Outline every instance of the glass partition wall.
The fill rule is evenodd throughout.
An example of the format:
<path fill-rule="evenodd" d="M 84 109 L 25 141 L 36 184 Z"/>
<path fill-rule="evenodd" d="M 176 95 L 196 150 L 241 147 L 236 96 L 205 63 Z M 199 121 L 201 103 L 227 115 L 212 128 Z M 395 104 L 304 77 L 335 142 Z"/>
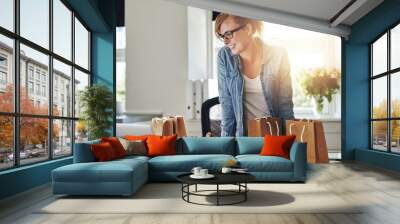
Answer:
<path fill-rule="evenodd" d="M 72 155 L 76 135 L 83 141 L 87 138 L 84 124 L 79 125 L 79 92 L 89 85 L 91 76 L 90 67 L 90 31 L 75 12 L 63 0 L 0 0 L 0 170 L 9 169 L 24 165 L 31 164 Z"/>

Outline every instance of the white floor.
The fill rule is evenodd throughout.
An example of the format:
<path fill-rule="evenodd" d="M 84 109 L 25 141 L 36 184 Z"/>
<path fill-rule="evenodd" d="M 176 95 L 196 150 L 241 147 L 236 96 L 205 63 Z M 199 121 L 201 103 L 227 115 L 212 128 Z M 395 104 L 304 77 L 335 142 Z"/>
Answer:
<path fill-rule="evenodd" d="M 339 161 L 333 161 L 329 164 L 321 165 L 312 165 L 308 174 L 308 183 L 321 186 L 344 200 L 359 202 L 365 204 L 360 213 L 333 213 L 317 214 L 313 212 L 300 214 L 210 214 L 156 214 L 59 214 L 39 214 L 35 212 L 48 202 L 54 201 L 54 197 L 51 193 L 50 185 L 44 186 L 31 191 L 0 202 L 0 223 L 27 223 L 31 224 L 68 223 L 107 223 L 124 224 L 133 223 L 144 224 L 169 223 L 173 224 L 182 223 L 216 224 L 225 223 L 233 224 L 270 223 L 303 223 L 307 224 L 318 223 L 361 223 L 396 224 L 400 223 L 400 174 L 391 172 L 357 163 L 343 163 Z M 318 197 L 311 195 L 309 197 L 314 198 L 318 204 Z"/>

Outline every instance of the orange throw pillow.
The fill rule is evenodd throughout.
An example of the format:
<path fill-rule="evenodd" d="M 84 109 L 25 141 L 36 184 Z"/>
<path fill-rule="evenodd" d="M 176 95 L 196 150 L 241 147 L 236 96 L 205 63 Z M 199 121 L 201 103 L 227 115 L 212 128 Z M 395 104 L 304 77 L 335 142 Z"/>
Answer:
<path fill-rule="evenodd" d="M 264 138 L 264 144 L 262 149 L 260 153 L 260 155 L 265 156 L 278 156 L 283 157 L 289 159 L 290 151 L 290 149 L 292 145 L 295 140 L 296 136 L 292 135 L 286 136 L 274 136 L 266 135 Z"/>
<path fill-rule="evenodd" d="M 143 135 L 139 136 L 131 135 L 127 135 L 123 137 L 126 138 L 124 139 L 131 141 L 135 141 L 139 140 L 145 142 L 146 142 L 147 138 L 149 135 Z"/>
<path fill-rule="evenodd" d="M 114 151 L 117 158 L 125 157 L 126 155 L 126 151 L 121 143 L 118 138 L 114 137 L 103 137 L 101 140 L 102 144 L 104 142 L 108 142 L 112 147 Z"/>
<path fill-rule="evenodd" d="M 116 159 L 117 157 L 115 154 L 115 152 L 111 144 L 107 142 L 102 142 L 104 143 L 97 144 L 93 144 L 91 145 L 91 149 L 97 161 L 103 162 L 104 161 L 108 161 Z"/>
<path fill-rule="evenodd" d="M 171 136 L 148 136 L 147 140 L 148 152 L 148 156 L 152 157 L 164 155 L 175 155 L 176 153 L 176 145 L 177 135 L 173 135 Z"/>

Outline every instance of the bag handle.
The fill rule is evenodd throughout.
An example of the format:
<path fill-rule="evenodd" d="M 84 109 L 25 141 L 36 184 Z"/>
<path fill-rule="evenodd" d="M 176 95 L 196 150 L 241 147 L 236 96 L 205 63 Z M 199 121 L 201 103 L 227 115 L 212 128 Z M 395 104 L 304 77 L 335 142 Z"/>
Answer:
<path fill-rule="evenodd" d="M 272 134 L 272 128 L 270 122 L 266 122 L 269 127 L 270 131 L 271 136 Z"/>
<path fill-rule="evenodd" d="M 306 129 L 306 125 L 303 125 L 303 126 L 301 134 L 301 142 L 304 142 L 304 138 L 303 140 L 305 129 Z"/>
<path fill-rule="evenodd" d="M 279 136 L 280 131 L 278 121 L 275 121 L 276 126 L 277 130 L 276 128 L 277 132 L 277 136 Z M 272 131 L 272 126 L 270 122 L 270 121 L 265 122 L 268 124 L 270 130 L 271 136 L 273 134 Z"/>
<path fill-rule="evenodd" d="M 152 123 L 158 124 L 162 124 L 164 120 L 161 118 L 152 118 Z"/>
<path fill-rule="evenodd" d="M 301 132 L 300 141 L 303 142 L 304 142 L 304 133 L 306 128 L 306 124 L 305 126 L 304 124 Z M 296 123 L 291 123 L 289 126 L 289 134 L 292 135 L 292 126 L 296 125 L 294 124 Z"/>

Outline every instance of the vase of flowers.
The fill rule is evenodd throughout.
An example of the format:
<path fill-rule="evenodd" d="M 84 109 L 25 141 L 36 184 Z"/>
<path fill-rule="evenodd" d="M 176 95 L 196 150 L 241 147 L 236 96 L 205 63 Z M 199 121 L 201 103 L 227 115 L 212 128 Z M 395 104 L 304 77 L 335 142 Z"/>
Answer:
<path fill-rule="evenodd" d="M 338 91 L 340 88 L 339 84 L 341 75 L 338 69 L 332 68 L 333 69 L 327 68 L 318 68 L 312 69 L 304 70 L 301 75 L 301 85 L 306 96 L 313 98 L 318 114 L 322 114 L 325 99 L 329 103 L 332 101 L 333 97 Z"/>

